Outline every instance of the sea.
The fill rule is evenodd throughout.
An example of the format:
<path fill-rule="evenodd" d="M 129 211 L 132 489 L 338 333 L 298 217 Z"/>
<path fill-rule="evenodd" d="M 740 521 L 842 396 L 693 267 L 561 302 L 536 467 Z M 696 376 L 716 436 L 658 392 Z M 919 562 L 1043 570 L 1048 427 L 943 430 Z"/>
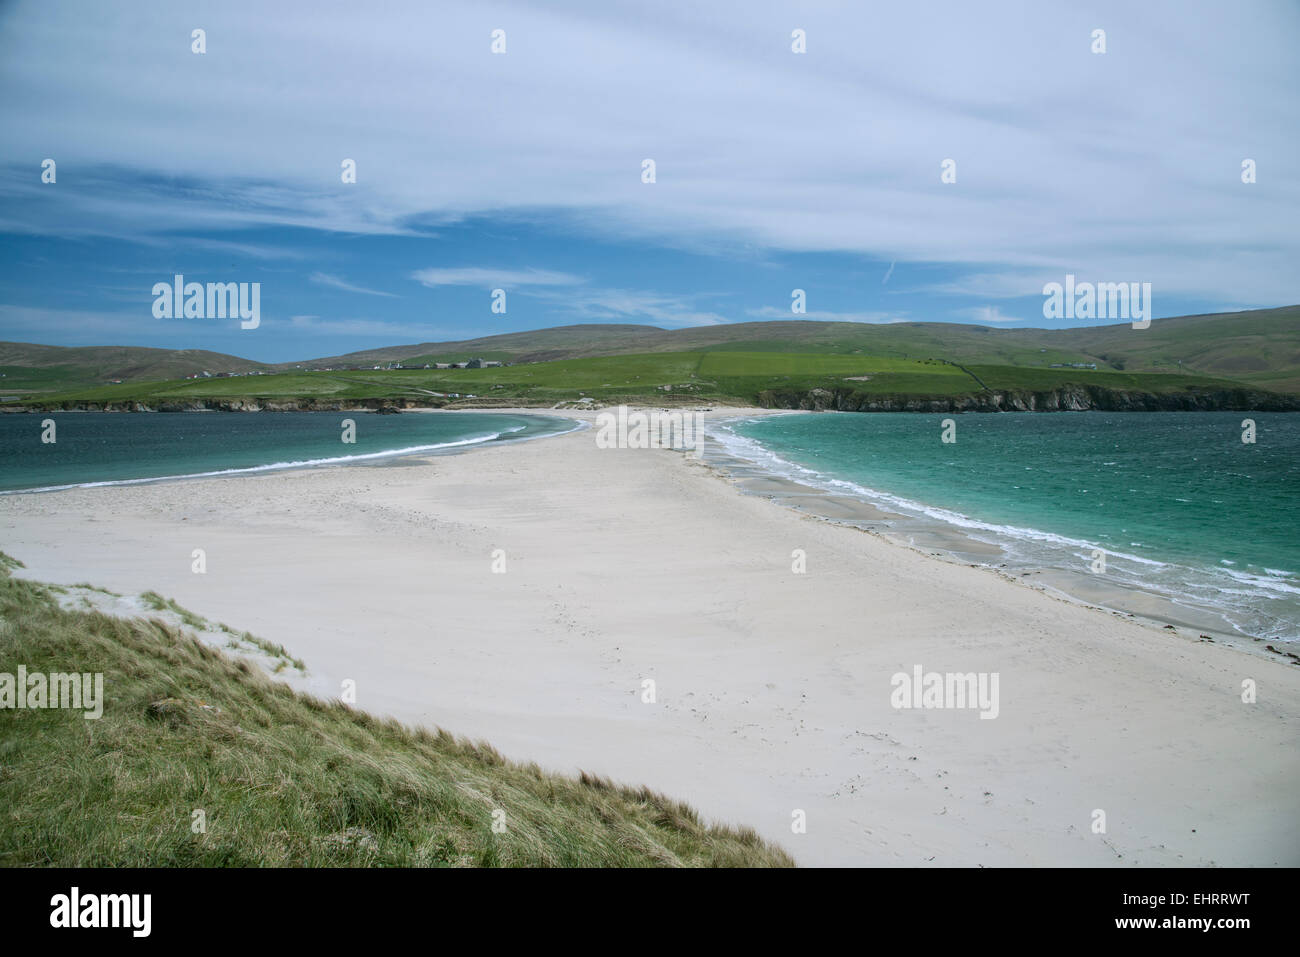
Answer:
<path fill-rule="evenodd" d="M 531 439 L 572 430 L 576 423 L 559 417 L 502 413 L 444 412 L 385 414 L 358 412 L 228 412 L 128 413 L 80 412 L 0 414 L 0 494 L 238 474 L 377 461 L 406 455 L 436 453 L 493 443 Z"/>
<path fill-rule="evenodd" d="M 1011 574 L 1050 570 L 1152 596 L 1241 636 L 1287 643 L 1300 641 L 1300 415 L 1260 413 L 1081 413 L 910 414 L 906 413 L 798 413 L 731 418 L 711 427 L 712 439 L 726 456 L 768 476 L 869 504 L 884 514 L 879 531 L 934 529 L 979 546 L 961 559 L 991 564 Z M 543 415 L 458 412 L 375 414 L 366 412 L 186 413 L 61 412 L 0 414 L 0 494 L 375 462 L 558 434 L 581 426 L 571 420 Z"/>
<path fill-rule="evenodd" d="M 986 561 L 1008 571 L 1054 569 L 1149 593 L 1191 612 L 1213 614 L 1230 633 L 1290 643 L 1300 640 L 1300 415 L 1257 413 L 1079 413 L 914 414 L 910 413 L 798 413 L 728 420 L 713 435 L 727 454 L 776 476 L 824 491 L 858 498 L 895 517 L 884 526 L 929 523 L 985 545 Z"/>

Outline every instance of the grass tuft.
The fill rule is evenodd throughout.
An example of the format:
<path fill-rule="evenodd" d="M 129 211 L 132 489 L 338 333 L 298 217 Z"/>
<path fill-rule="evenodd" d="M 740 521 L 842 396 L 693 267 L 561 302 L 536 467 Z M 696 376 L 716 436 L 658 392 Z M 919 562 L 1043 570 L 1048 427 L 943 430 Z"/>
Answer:
<path fill-rule="evenodd" d="M 577 780 L 508 761 L 489 745 L 455 737 L 444 730 L 414 729 L 297 692 L 160 619 L 122 619 L 91 610 L 63 609 L 49 588 L 8 574 L 18 564 L 0 553 L 0 671 L 103 673 L 104 717 L 87 721 L 80 710 L 0 710 L 0 866 L 130 867 L 315 866 L 791 866 L 791 858 L 750 830 L 704 825 L 695 810 L 645 788 L 626 788 L 585 772 Z M 152 592 L 149 607 L 175 612 L 188 624 L 202 620 Z M 505 832 L 493 832 L 494 812 L 504 812 Z"/>

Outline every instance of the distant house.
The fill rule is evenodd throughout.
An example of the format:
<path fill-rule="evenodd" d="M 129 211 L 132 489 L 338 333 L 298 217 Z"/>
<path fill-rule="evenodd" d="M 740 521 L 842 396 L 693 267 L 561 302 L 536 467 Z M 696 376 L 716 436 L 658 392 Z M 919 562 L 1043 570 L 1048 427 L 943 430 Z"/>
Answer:
<path fill-rule="evenodd" d="M 483 368 L 484 364 L 484 360 L 477 358 L 470 358 L 464 365 L 465 368 L 470 369 L 476 369 Z"/>

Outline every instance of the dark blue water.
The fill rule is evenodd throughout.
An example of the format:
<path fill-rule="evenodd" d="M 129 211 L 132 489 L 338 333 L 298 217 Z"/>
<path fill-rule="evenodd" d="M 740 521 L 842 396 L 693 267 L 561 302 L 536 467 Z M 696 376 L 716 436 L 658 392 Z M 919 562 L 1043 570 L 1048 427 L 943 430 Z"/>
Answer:
<path fill-rule="evenodd" d="M 64 413 L 0 415 L 0 491 L 26 490 L 360 461 L 405 453 L 426 452 L 553 434 L 573 428 L 572 421 L 544 416 L 463 412 L 384 415 L 363 412 L 209 413 Z M 355 423 L 355 443 L 345 443 L 342 423 L 349 418 Z M 42 442 L 46 421 L 54 421 L 54 443 Z"/>

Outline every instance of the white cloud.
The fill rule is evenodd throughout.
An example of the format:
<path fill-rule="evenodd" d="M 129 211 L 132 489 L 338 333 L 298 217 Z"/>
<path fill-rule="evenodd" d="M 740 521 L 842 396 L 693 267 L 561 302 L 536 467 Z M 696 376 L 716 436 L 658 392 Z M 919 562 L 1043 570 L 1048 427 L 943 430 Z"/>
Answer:
<path fill-rule="evenodd" d="M 745 310 L 746 314 L 761 319 L 834 321 L 866 323 L 867 324 L 888 324 L 915 321 L 897 313 L 874 311 L 844 311 L 810 310 L 798 315 L 789 310 L 771 306 Z"/>
<path fill-rule="evenodd" d="M 553 290 L 532 292 L 533 297 L 568 308 L 577 319 L 615 321 L 631 319 L 660 326 L 681 327 L 717 325 L 729 322 L 728 318 L 715 312 L 700 308 L 697 302 L 700 297 L 679 296 L 649 291 L 581 288 L 562 292 Z"/>
<path fill-rule="evenodd" d="M 345 291 L 383 297 L 397 298 L 394 294 L 382 291 L 367 288 L 351 284 L 335 276 L 319 272 L 313 272 L 309 278 L 311 282 Z"/>
<path fill-rule="evenodd" d="M 412 278 L 429 287 L 446 286 L 474 286 L 510 288 L 545 286 L 568 286 L 583 283 L 584 279 L 566 273 L 532 268 L 520 270 L 469 267 L 471 268 L 431 268 L 420 270 L 412 274 Z"/>
<path fill-rule="evenodd" d="M 0 304 L 0 322 L 8 332 L 21 335 L 66 338 L 71 336 L 86 335 L 107 339 L 167 328 L 153 316 L 148 298 L 144 297 L 138 310 L 123 312 L 107 312 L 90 309 L 59 309 Z"/>
<path fill-rule="evenodd" d="M 210 334 L 233 333 L 220 342 L 206 342 L 197 347 L 246 354 L 248 350 L 261 345 L 260 339 L 270 332 L 292 335 L 297 332 L 312 336 L 356 336 L 391 337 L 411 342 L 458 338 L 446 330 L 418 324 L 360 318 L 324 319 L 318 315 L 300 314 L 286 318 L 264 317 L 258 333 L 239 333 L 236 326 L 221 327 L 202 320 L 186 325 L 154 318 L 147 298 L 140 308 L 125 312 L 107 312 L 83 309 L 53 309 L 0 303 L 0 324 L 15 334 L 33 338 L 57 339 L 65 344 L 148 339 L 153 343 L 173 335 L 184 338 L 185 347 L 195 348 L 193 337 L 196 328 Z M 304 338 L 298 358 L 319 354 L 310 339 Z"/>
<path fill-rule="evenodd" d="M 298 331 L 313 336 L 345 336 L 398 337 L 412 342 L 431 341 L 442 336 L 439 331 L 419 324 L 395 322 L 362 318 L 326 319 L 311 315 L 295 315 L 284 321 L 268 320 L 263 323 L 273 329 L 290 332 Z M 303 354 L 312 354 L 313 345 L 309 342 L 304 344 Z"/>
<path fill-rule="evenodd" d="M 191 11 L 164 0 L 67 8 L 29 0 L 6 6 L 0 38 L 0 161 L 7 162 L 5 228 L 24 232 L 123 235 L 287 225 L 360 233 L 410 234 L 415 224 L 523 209 L 621 240 L 706 246 L 733 243 L 778 250 L 853 252 L 903 262 L 954 263 L 998 274 L 1136 276 L 1167 294 L 1266 304 L 1300 301 L 1300 184 L 1287 172 L 1300 147 L 1300 58 L 1293 56 L 1300 6 L 1284 3 L 1252 5 L 1249 13 L 1207 0 L 1106 5 L 1101 11 L 1051 4 L 830 4 L 799 7 L 809 53 L 789 52 L 790 4 L 768 0 L 609 5 L 597 1 L 525 6 L 492 2 L 387 5 L 227 2 L 204 9 L 208 53 L 190 53 Z M 41 186 L 36 164 L 46 155 L 59 160 L 58 186 Z M 489 54 L 489 29 L 508 29 L 509 54 Z M 1103 19 L 1110 52 L 1090 54 L 1090 32 Z M 959 164 L 956 184 L 940 184 L 938 163 L 949 156 Z M 656 184 L 640 183 L 640 162 L 648 155 L 659 164 Z M 1258 162 L 1259 183 L 1240 183 L 1240 162 Z M 340 183 L 342 159 L 357 160 L 358 183 Z M 91 176 L 105 176 L 113 189 L 84 190 Z"/>
<path fill-rule="evenodd" d="M 300 260 L 306 257 L 300 250 L 282 246 L 273 246 L 262 243 L 253 243 L 235 242 L 223 240 L 186 237 L 181 242 L 211 251 L 264 260 Z"/>
<path fill-rule="evenodd" d="M 997 324 L 1019 322 L 1023 321 L 1020 317 L 1003 315 L 997 306 L 990 306 L 989 305 L 959 310 L 958 314 L 975 322 Z"/>

